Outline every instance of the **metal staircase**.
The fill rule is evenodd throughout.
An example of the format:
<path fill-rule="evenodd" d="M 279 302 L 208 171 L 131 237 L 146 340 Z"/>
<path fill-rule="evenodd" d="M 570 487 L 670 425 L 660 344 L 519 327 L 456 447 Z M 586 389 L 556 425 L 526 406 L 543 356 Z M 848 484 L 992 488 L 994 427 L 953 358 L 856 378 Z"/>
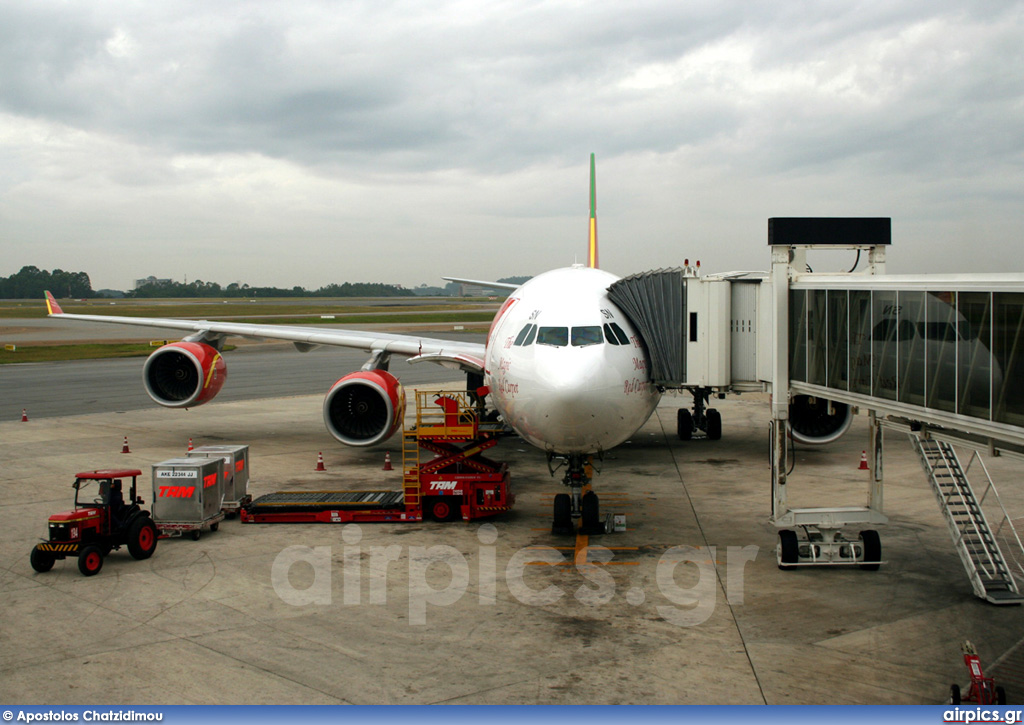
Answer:
<path fill-rule="evenodd" d="M 975 595 L 994 604 L 1020 604 L 1024 601 L 1014 576 L 1024 576 L 1018 555 L 1014 573 L 1002 552 L 997 539 L 1015 551 L 1024 549 L 983 462 L 974 455 L 966 468 L 961 466 L 960 460 L 952 446 L 947 442 L 912 434 L 910 438 L 921 459 L 951 533 L 954 543 L 970 579 Z M 966 474 L 975 460 L 979 461 L 988 485 L 979 501 L 974 492 Z M 982 507 L 990 492 L 994 496 L 988 507 L 995 513 L 1001 513 L 1002 517 L 995 532 L 991 528 Z"/>

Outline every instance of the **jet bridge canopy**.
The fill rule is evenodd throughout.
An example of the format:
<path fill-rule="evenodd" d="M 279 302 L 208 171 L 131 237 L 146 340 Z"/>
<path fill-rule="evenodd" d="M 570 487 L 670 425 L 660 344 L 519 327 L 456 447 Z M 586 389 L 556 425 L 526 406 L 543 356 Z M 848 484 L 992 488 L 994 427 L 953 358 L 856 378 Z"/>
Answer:
<path fill-rule="evenodd" d="M 1024 450 L 1024 387 L 1018 383 L 1024 372 L 1024 275 L 913 275 L 868 279 L 832 278 L 808 275 L 793 282 L 790 292 L 789 323 L 790 384 L 793 391 L 845 402 L 1012 443 Z"/>
<path fill-rule="evenodd" d="M 651 364 L 650 377 L 656 384 L 670 386 L 682 384 L 686 380 L 685 329 L 686 304 L 684 268 L 657 270 L 635 274 L 618 280 L 609 287 L 609 297 L 623 311 L 638 330 L 647 347 Z"/>

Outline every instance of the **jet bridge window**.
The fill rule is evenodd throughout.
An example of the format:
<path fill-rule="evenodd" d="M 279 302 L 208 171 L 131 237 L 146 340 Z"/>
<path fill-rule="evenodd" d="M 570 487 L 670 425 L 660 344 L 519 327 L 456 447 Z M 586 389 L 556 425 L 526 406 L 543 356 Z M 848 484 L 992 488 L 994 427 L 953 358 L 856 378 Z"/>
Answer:
<path fill-rule="evenodd" d="M 536 339 L 537 344 L 555 346 L 566 346 L 568 343 L 568 327 L 539 327 Z"/>
<path fill-rule="evenodd" d="M 604 340 L 600 326 L 581 326 L 572 328 L 571 341 L 571 345 L 580 347 L 601 344 Z"/>
<path fill-rule="evenodd" d="M 604 325 L 604 333 L 608 342 L 613 345 L 628 345 L 629 341 L 628 337 L 618 324 L 613 322 Z"/>
<path fill-rule="evenodd" d="M 537 326 L 531 323 L 526 325 L 520 332 L 513 343 L 516 346 L 527 346 L 532 344 L 536 335 L 537 330 Z"/>

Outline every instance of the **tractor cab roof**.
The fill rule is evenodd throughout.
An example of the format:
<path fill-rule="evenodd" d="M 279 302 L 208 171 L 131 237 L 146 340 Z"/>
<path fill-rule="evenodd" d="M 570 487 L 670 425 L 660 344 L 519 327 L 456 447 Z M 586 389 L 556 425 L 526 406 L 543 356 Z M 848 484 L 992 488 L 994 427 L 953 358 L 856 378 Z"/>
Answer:
<path fill-rule="evenodd" d="M 103 480 L 121 478 L 137 477 L 142 475 L 142 471 L 137 469 L 104 469 L 77 473 L 76 478 L 80 479 Z"/>

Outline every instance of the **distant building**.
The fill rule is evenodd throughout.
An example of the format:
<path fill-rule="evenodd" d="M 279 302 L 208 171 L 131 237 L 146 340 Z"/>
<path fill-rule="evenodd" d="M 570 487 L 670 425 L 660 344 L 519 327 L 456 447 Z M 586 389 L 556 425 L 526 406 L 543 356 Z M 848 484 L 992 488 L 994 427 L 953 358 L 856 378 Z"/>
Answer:
<path fill-rule="evenodd" d="M 150 276 L 144 279 L 137 279 L 134 283 L 134 289 L 138 289 L 143 286 L 154 284 L 169 284 L 174 280 L 168 279 L 161 279 L 153 276 Z"/>

